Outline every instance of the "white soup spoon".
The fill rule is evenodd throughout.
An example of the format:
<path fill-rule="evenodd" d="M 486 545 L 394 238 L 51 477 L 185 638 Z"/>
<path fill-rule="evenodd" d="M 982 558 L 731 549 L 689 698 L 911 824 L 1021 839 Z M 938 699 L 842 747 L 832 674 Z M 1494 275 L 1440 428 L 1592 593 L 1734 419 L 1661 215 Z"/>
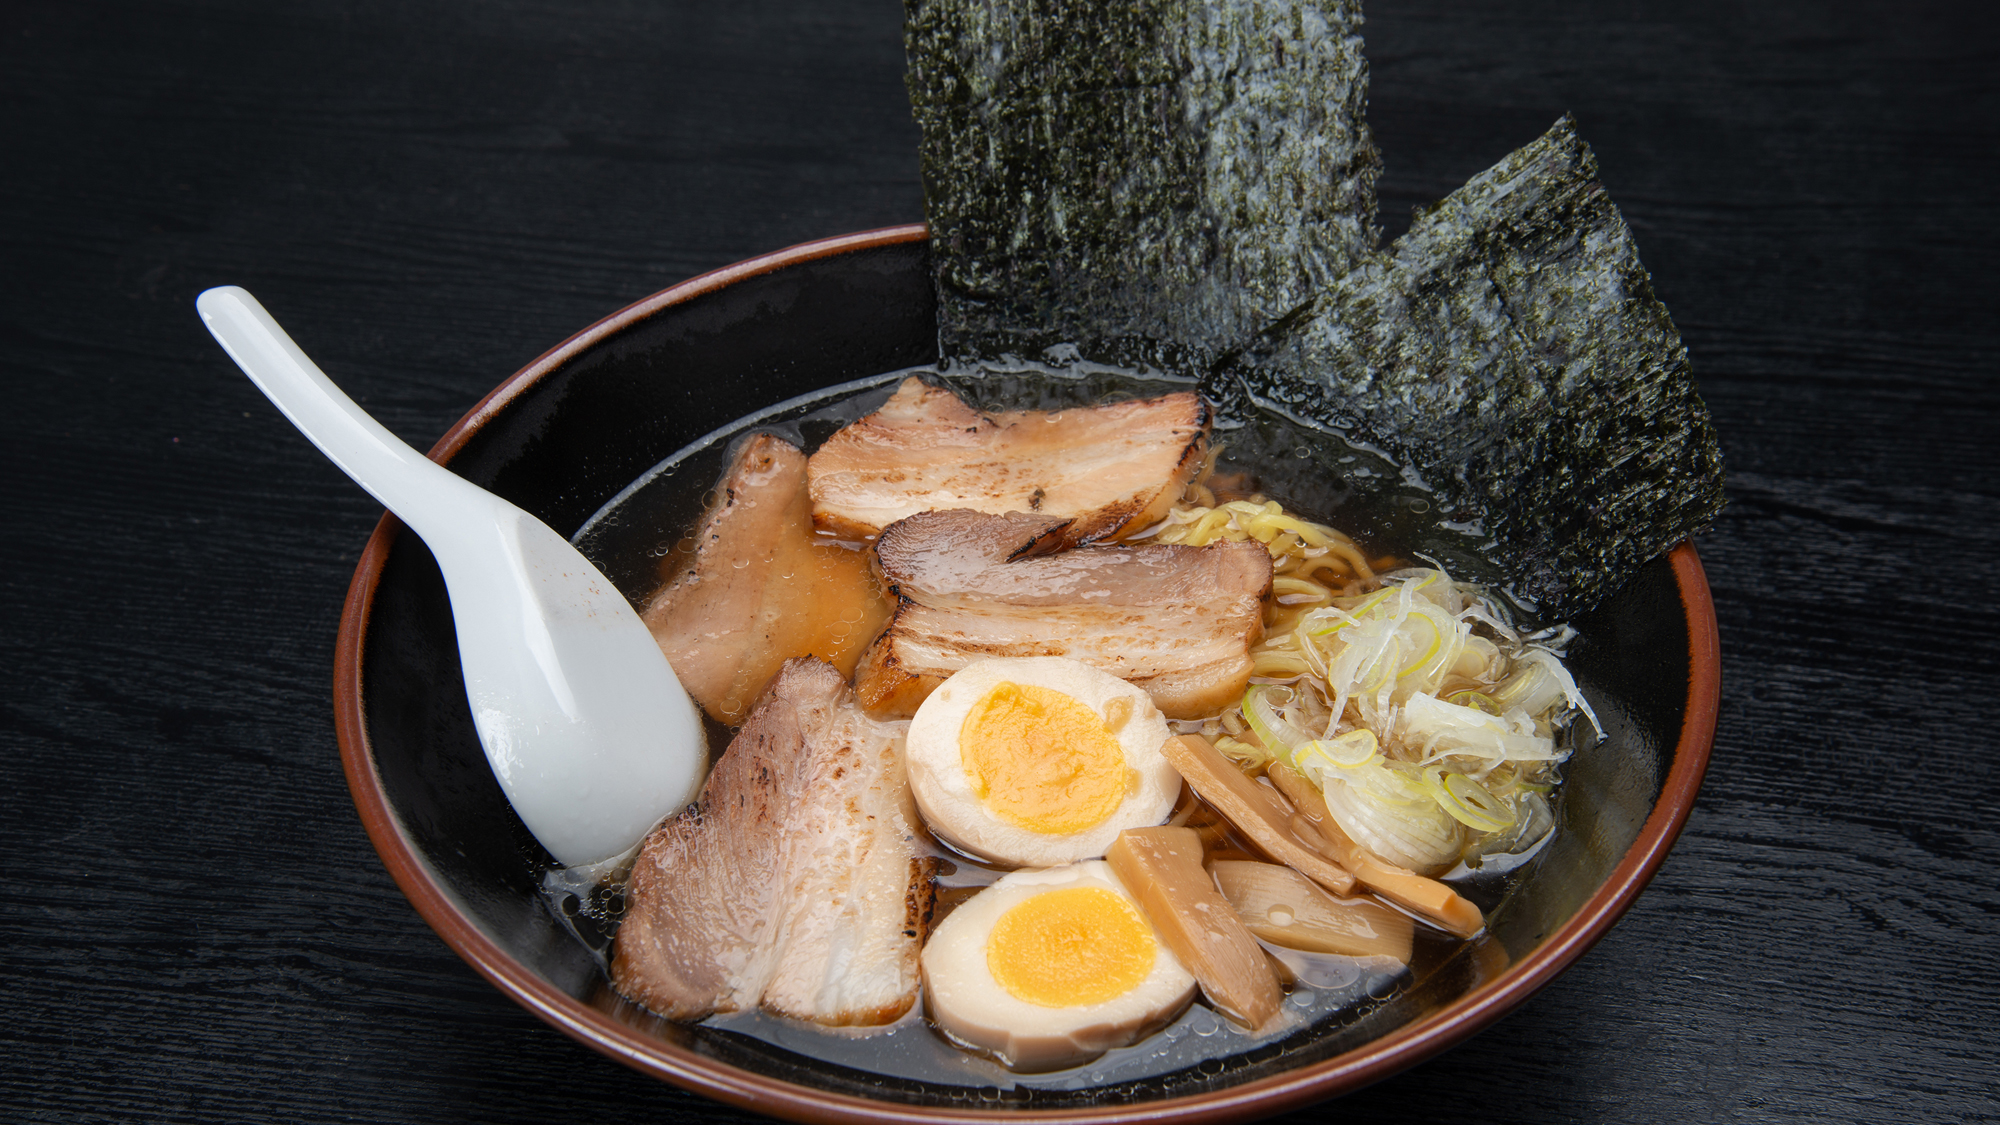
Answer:
<path fill-rule="evenodd" d="M 567 867 L 600 862 L 628 852 L 659 819 L 692 800 L 707 762 L 701 718 L 645 625 L 613 584 L 562 537 L 533 516 L 431 461 L 390 433 L 337 388 L 247 291 L 227 285 L 202 292 L 196 304 L 207 327 L 239 367 L 324 454 L 421 537 L 438 562 L 448 588 L 470 709 L 489 763 L 518 816 L 556 859 Z"/>

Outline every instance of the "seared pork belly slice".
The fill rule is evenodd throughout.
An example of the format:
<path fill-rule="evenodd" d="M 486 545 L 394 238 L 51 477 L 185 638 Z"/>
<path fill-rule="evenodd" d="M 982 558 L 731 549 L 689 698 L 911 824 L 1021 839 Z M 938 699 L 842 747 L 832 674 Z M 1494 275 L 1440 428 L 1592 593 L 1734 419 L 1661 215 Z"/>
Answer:
<path fill-rule="evenodd" d="M 629 909 L 613 946 L 612 981 L 620 992 L 660 1015 L 686 1020 L 759 1006 L 778 1014 L 828 1025 L 859 1026 L 891 1023 L 912 1007 L 919 982 L 918 956 L 932 918 L 934 859 L 918 852 L 915 814 L 900 761 L 900 725 L 873 721 L 856 706 L 840 672 L 815 658 L 788 661 L 708 777 L 697 803 L 648 834 L 628 886 Z"/>
<path fill-rule="evenodd" d="M 815 520 L 821 528 L 845 535 L 871 537 L 901 519 L 929 510 L 966 509 L 990 513 L 1031 512 L 1069 519 L 1063 533 L 1069 546 L 1118 539 L 1145 529 L 1160 520 L 1205 467 L 1212 412 L 1198 394 L 1182 392 L 1151 399 L 1051 412 L 1034 411 L 980 414 L 949 391 L 931 387 L 913 376 L 878 410 L 835 433 L 810 459 L 808 471 Z"/>
<path fill-rule="evenodd" d="M 1222 541 L 1199 547 L 1179 545 L 1097 546 L 1062 550 L 1065 521 L 1030 515 L 994 515 L 960 510 L 922 513 L 885 529 L 876 546 L 878 564 L 898 603 L 889 625 L 862 659 L 855 690 L 864 705 L 877 714 L 910 714 L 937 683 L 975 659 L 991 656 L 1065 656 L 1094 665 L 1145 689 L 1168 718 L 1194 718 L 1212 714 L 1241 696 L 1251 671 L 1248 650 L 1262 635 L 1261 609 L 1273 578 L 1269 554 L 1260 543 Z"/>
<path fill-rule="evenodd" d="M 814 534 L 803 453 L 781 438 L 758 434 L 739 446 L 719 491 L 719 500 L 693 536 L 693 554 L 679 554 L 672 577 L 642 615 L 688 693 L 716 720 L 735 726 L 787 659 L 809 655 L 820 657 L 850 676 L 863 649 L 888 617 L 889 604 L 876 587 L 865 552 Z"/>

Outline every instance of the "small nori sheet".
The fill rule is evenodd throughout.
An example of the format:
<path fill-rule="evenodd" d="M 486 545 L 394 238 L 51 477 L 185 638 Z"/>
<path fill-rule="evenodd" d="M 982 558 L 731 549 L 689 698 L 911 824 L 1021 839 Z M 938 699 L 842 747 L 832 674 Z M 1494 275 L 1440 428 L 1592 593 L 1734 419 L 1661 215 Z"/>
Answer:
<path fill-rule="evenodd" d="M 1079 345 L 1088 359 L 1201 367 L 1344 275 L 1377 245 L 1374 183 L 1380 163 L 1363 120 L 1367 69 L 1358 36 L 1359 9 L 1351 0 L 1120 0 L 1116 3 L 1062 3 L 1057 0 L 906 0 L 909 89 L 922 136 L 922 164 L 940 297 L 941 344 L 947 359 L 1014 355 L 1037 360 L 1051 344 Z"/>
<path fill-rule="evenodd" d="M 1695 390 L 1685 349 L 1640 260 L 1625 223 L 1598 180 L 1595 159 L 1566 115 L 1551 130 L 1417 216 L 1408 233 L 1210 374 L 1210 391 L 1226 401 L 1243 393 L 1356 440 L 1374 444 L 1421 474 L 1454 519 L 1482 524 L 1488 555 L 1512 578 L 1511 591 L 1553 619 L 1573 616 L 1615 591 L 1633 569 L 1706 526 L 1724 506 L 1721 456 L 1712 423 Z"/>

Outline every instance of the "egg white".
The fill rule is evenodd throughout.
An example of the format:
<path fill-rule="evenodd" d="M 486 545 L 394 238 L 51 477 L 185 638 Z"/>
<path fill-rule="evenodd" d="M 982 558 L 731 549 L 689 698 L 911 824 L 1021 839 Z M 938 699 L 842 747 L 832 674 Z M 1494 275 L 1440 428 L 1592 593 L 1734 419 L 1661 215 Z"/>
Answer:
<path fill-rule="evenodd" d="M 1041 893 L 1075 887 L 1101 887 L 1122 896 L 1142 920 L 1145 915 L 1106 861 L 1092 860 L 1060 868 L 1011 872 L 955 909 L 935 930 L 920 956 L 927 1012 L 938 1029 L 960 1044 L 989 1054 L 1015 1071 L 1039 1072 L 1081 1065 L 1112 1049 L 1129 1045 L 1166 1026 L 1186 1008 L 1197 991 L 1197 981 L 1155 932 L 1155 959 L 1149 975 L 1121 995 L 1093 1004 L 1054 1009 L 1019 999 L 994 979 L 988 965 L 987 945 L 994 926 L 1012 908 Z"/>
<path fill-rule="evenodd" d="M 990 658 L 967 665 L 934 690 L 913 717 L 905 744 L 910 790 L 927 825 L 942 839 L 970 855 L 1015 866 L 1049 867 L 1103 855 L 1122 829 L 1158 825 L 1169 815 L 1180 794 L 1182 779 L 1160 751 L 1170 732 L 1164 717 L 1143 690 L 1089 665 L 1063 657 Z M 963 764 L 959 736 L 971 708 L 996 686 L 1006 682 L 1044 687 L 1070 696 L 1102 717 L 1114 699 L 1126 699 L 1130 716 L 1114 734 L 1127 765 L 1139 778 L 1116 809 L 1098 824 L 1072 834 L 1046 834 L 1010 823 L 986 808 Z"/>

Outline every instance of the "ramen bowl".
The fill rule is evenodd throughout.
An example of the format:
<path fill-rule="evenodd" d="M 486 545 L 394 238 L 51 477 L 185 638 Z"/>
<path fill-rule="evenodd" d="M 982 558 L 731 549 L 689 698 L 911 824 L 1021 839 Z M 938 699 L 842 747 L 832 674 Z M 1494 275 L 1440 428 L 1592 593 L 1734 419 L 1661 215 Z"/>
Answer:
<path fill-rule="evenodd" d="M 1671 847 L 1696 797 L 1715 730 L 1719 670 L 1713 604 L 1690 543 L 1647 565 L 1610 601 L 1579 620 L 1569 663 L 1607 734 L 1567 763 L 1557 832 L 1479 936 L 1358 1010 L 1222 1060 L 1130 1081 L 1068 1089 L 897 1079 L 715 1027 L 668 1024 L 616 997 L 574 920 L 541 883 L 549 860 L 512 812 L 485 762 L 465 700 L 445 586 L 425 545 L 386 515 L 366 545 L 346 601 L 336 657 L 337 732 L 346 773 L 367 832 L 393 877 L 427 923 L 494 985 L 558 1029 L 621 1063 L 721 1101 L 798 1122 L 961 1121 L 999 1116 L 1055 1121 L 1234 1121 L 1269 1115 L 1357 1089 L 1444 1050 L 1503 1016 L 1582 955 L 1628 908 Z M 443 436 L 431 457 L 535 514 L 567 536 L 668 456 L 757 414 L 816 392 L 936 360 L 936 322 L 925 228 L 909 226 L 821 240 L 741 263 L 657 293 L 577 333 L 500 385 Z"/>

